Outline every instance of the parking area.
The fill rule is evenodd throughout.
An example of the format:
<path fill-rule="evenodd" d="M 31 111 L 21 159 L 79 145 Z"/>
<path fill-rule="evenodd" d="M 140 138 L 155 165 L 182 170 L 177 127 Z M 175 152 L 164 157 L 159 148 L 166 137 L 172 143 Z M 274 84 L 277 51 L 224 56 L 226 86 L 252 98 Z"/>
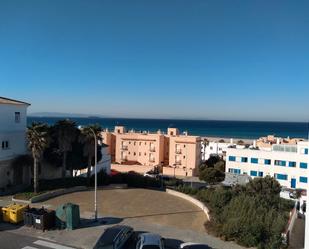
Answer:
<path fill-rule="evenodd" d="M 110 190 L 98 190 L 98 212 L 100 217 L 113 217 L 120 218 L 125 221 L 137 219 L 144 222 L 173 227 L 180 229 L 186 229 L 198 232 L 205 232 L 204 225 L 206 218 L 205 214 L 197 207 L 189 202 L 160 191 L 140 189 L 114 189 Z M 88 217 L 93 213 L 94 205 L 94 195 L 93 191 L 83 191 L 61 196 L 47 201 L 41 204 L 54 208 L 66 202 L 70 202 L 80 205 L 81 216 Z"/>

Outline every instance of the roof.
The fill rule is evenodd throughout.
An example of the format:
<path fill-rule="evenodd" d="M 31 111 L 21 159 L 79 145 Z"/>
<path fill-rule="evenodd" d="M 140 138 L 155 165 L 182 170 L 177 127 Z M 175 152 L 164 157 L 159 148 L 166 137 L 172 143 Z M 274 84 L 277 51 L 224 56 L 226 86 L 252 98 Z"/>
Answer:
<path fill-rule="evenodd" d="M 0 96 L 0 104 L 6 104 L 21 105 L 29 105 L 27 106 L 31 105 L 28 103 L 16 100 L 3 97 Z"/>

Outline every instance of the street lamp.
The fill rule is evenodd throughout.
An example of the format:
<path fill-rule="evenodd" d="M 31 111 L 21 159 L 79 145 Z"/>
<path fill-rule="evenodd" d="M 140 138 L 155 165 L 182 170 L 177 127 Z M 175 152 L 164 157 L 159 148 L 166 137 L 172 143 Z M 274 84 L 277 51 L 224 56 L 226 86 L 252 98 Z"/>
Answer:
<path fill-rule="evenodd" d="M 92 133 L 94 137 L 95 145 L 95 149 L 94 153 L 95 159 L 94 169 L 95 173 L 95 177 L 94 196 L 94 220 L 96 223 L 97 219 L 97 137 L 95 131 L 90 127 L 88 127 L 89 129 Z M 78 127 L 81 129 L 84 127 L 80 126 Z"/>
<path fill-rule="evenodd" d="M 94 190 L 95 194 L 94 199 L 94 220 L 97 221 L 97 138 L 96 134 L 93 129 L 89 127 L 89 128 L 93 134 L 94 136 L 95 146 L 95 150 L 94 155 L 95 153 L 95 162 L 94 166 L 95 176 L 95 183 Z"/>

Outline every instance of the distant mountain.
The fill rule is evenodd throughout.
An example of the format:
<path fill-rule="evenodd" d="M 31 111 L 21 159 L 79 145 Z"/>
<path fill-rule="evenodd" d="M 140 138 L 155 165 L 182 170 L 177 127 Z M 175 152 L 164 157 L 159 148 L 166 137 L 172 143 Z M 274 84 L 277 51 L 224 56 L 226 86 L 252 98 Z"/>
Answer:
<path fill-rule="evenodd" d="M 74 117 L 87 118 L 105 118 L 108 116 L 98 115 L 83 114 L 69 113 L 51 112 L 37 112 L 33 113 L 29 113 L 28 116 L 33 117 L 65 117 L 70 118 Z"/>

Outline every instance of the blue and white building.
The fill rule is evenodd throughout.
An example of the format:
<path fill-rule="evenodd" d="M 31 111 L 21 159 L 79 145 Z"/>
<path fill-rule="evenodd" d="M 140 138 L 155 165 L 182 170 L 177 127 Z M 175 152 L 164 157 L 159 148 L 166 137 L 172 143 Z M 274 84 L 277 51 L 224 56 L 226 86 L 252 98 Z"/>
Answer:
<path fill-rule="evenodd" d="M 237 174 L 245 174 L 249 175 L 253 178 L 258 177 L 264 177 L 268 175 L 274 177 L 284 187 L 293 189 L 298 188 L 303 189 L 307 189 L 309 178 L 308 180 L 309 160 L 309 141 L 299 141 L 296 145 L 278 144 L 272 145 L 271 150 L 267 150 L 267 151 L 256 148 L 247 149 L 245 148 L 241 149 L 237 148 L 228 148 L 226 151 L 226 172 Z"/>

